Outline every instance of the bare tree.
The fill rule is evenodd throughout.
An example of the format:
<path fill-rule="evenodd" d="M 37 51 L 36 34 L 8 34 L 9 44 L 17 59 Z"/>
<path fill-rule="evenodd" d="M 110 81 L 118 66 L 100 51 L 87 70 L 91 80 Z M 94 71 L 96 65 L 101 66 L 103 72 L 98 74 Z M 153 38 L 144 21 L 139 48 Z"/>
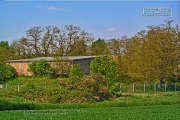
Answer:
<path fill-rule="evenodd" d="M 39 58 L 41 51 L 40 43 L 42 39 L 42 34 L 44 30 L 41 26 L 34 26 L 36 27 L 31 27 L 27 32 L 27 37 L 29 37 L 31 44 L 33 47 L 35 51 L 36 56 L 38 56 Z"/>
<path fill-rule="evenodd" d="M 22 55 L 22 48 L 18 40 L 14 41 L 13 41 L 10 46 L 11 49 L 14 55 L 12 59 L 20 59 Z"/>
<path fill-rule="evenodd" d="M 56 45 L 58 45 L 57 47 L 59 52 L 60 50 L 61 54 L 65 55 L 69 55 L 70 53 L 71 52 L 72 52 L 74 47 L 73 46 L 76 42 L 83 41 L 85 42 L 83 43 L 87 43 L 93 40 L 93 36 L 87 32 L 86 33 L 83 29 L 82 31 L 81 28 L 77 26 L 71 25 L 66 25 L 61 31 L 59 35 L 59 40 L 58 38 L 56 42 L 59 43 Z"/>
<path fill-rule="evenodd" d="M 60 32 L 59 28 L 55 26 L 47 26 L 45 29 L 45 35 L 44 33 L 43 38 L 41 42 L 42 51 L 44 56 L 49 56 L 55 52 L 55 40 L 57 40 Z"/>
<path fill-rule="evenodd" d="M 32 52 L 33 48 L 30 42 L 26 37 L 22 37 L 19 41 L 19 43 L 21 47 L 22 50 L 21 51 L 24 59 L 25 58 L 31 58 L 32 56 Z"/>

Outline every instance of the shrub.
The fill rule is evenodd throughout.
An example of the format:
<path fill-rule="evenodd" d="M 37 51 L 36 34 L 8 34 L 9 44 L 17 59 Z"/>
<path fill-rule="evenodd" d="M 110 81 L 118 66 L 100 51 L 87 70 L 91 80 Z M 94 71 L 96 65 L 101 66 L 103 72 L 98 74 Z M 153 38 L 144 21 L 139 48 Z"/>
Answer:
<path fill-rule="evenodd" d="M 30 64 L 30 71 L 32 71 L 34 75 L 42 75 L 49 74 L 52 68 L 51 67 L 51 66 L 46 60 L 42 59 L 41 60 L 33 62 L 34 63 Z"/>
<path fill-rule="evenodd" d="M 84 75 L 82 71 L 79 66 L 80 65 L 75 64 L 73 68 L 70 73 L 70 78 L 73 82 L 77 81 L 81 81 L 80 80 L 83 76 Z"/>
<path fill-rule="evenodd" d="M 100 101 L 106 100 L 112 97 L 109 92 L 106 86 L 106 84 L 104 80 L 104 76 L 100 74 L 91 74 L 88 76 L 83 77 L 81 83 L 79 87 L 79 89 L 83 91 L 87 91 L 87 93 L 91 93 L 95 102 Z"/>
<path fill-rule="evenodd" d="M 59 76 L 64 77 L 68 77 L 70 73 L 72 67 L 70 62 L 65 62 L 70 60 L 67 58 L 58 57 L 54 57 L 53 67 L 54 69 L 54 73 L 56 74 L 54 74 L 57 78 Z"/>
<path fill-rule="evenodd" d="M 16 76 L 17 78 L 17 73 L 15 69 L 11 66 L 6 64 L 0 63 L 0 82 L 3 83 L 1 82 L 6 82 L 7 80 L 14 79 Z"/>
<path fill-rule="evenodd" d="M 166 78 L 165 77 L 165 81 L 170 83 L 174 83 L 177 82 L 177 78 L 174 76 L 170 76 Z"/>
<path fill-rule="evenodd" d="M 91 61 L 90 67 L 91 69 L 91 73 L 99 73 L 105 76 L 105 80 L 108 88 L 112 86 L 111 85 L 115 82 L 119 81 L 122 77 L 123 75 L 121 71 L 120 70 L 120 66 L 117 64 L 115 62 L 111 57 L 97 57 Z"/>
<path fill-rule="evenodd" d="M 65 96 L 62 95 L 59 99 L 59 101 L 63 101 L 68 102 L 66 101 L 77 102 L 91 102 L 89 103 L 95 102 L 107 100 L 111 98 L 112 96 L 109 92 L 107 87 L 106 86 L 105 77 L 102 75 L 98 73 L 96 74 L 91 74 L 87 76 L 85 76 L 81 79 L 77 81 L 73 81 L 69 79 L 67 80 L 61 80 L 60 83 L 61 87 L 62 85 L 62 89 L 66 89 L 67 91 L 65 92 L 68 92 L 64 94 Z M 76 95 L 77 96 L 70 95 L 72 94 Z M 65 99 L 66 97 L 67 101 Z"/>
<path fill-rule="evenodd" d="M 35 89 L 25 89 L 19 93 L 20 95 L 26 99 L 38 102 L 51 103 L 73 103 L 90 102 L 94 102 L 94 100 L 91 93 L 86 92 L 88 91 L 77 90 L 79 89 L 73 90 L 69 90 L 65 88 L 59 89 L 46 89 L 46 90 L 39 88 Z"/>

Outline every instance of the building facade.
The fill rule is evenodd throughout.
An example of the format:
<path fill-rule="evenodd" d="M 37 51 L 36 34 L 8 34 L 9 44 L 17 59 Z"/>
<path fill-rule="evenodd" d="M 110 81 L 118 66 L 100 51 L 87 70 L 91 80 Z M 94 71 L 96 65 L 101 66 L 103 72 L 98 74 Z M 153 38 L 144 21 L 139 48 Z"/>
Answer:
<path fill-rule="evenodd" d="M 12 60 L 8 60 L 5 62 L 15 68 L 19 76 L 20 75 L 31 76 L 34 74 L 30 71 L 29 66 L 32 62 L 37 61 L 41 59 L 44 59 L 51 64 L 52 67 L 58 67 L 58 64 L 55 63 L 59 62 L 63 62 L 64 67 L 72 66 L 70 67 L 73 68 L 74 64 L 78 64 L 84 74 L 89 74 L 90 72 L 90 64 L 91 60 L 95 58 L 95 56 L 70 56 L 66 57 L 61 57 L 57 58 L 51 57 L 41 57 L 29 59 Z"/>

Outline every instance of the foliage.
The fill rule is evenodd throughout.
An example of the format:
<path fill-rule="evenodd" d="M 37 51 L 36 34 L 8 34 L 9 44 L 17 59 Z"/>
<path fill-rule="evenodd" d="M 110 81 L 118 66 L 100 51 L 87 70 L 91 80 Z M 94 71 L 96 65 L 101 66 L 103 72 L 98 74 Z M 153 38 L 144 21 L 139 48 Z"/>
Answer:
<path fill-rule="evenodd" d="M 70 56 L 82 56 L 86 55 L 86 52 L 87 46 L 84 40 L 79 40 L 81 41 L 78 41 L 73 44 L 72 43 L 71 51 L 69 53 Z"/>
<path fill-rule="evenodd" d="M 174 71 L 173 77 L 176 77 L 176 82 L 180 82 L 180 67 L 178 67 L 177 69 L 176 67 L 175 73 Z"/>
<path fill-rule="evenodd" d="M 83 77 L 79 86 L 79 89 L 83 91 L 83 90 L 89 92 L 87 93 L 91 93 L 93 97 L 94 100 L 97 101 L 102 101 L 110 99 L 112 97 L 109 92 L 106 86 L 105 86 L 106 84 L 104 80 L 104 76 L 100 75 L 102 74 L 96 73 L 98 74 L 91 74 L 88 76 Z"/>
<path fill-rule="evenodd" d="M 177 82 L 177 78 L 174 76 L 170 76 L 166 78 L 165 77 L 165 82 L 173 83 Z"/>
<path fill-rule="evenodd" d="M 30 72 L 31 70 L 34 74 L 35 75 L 44 75 L 49 73 L 51 69 L 51 66 L 46 60 L 42 59 L 41 60 L 33 62 L 33 63 L 29 65 L 30 67 Z"/>
<path fill-rule="evenodd" d="M 70 81 L 63 81 L 65 80 L 60 81 L 60 84 L 63 89 L 66 89 L 71 91 L 78 92 L 78 99 L 82 102 L 95 102 L 107 100 L 111 98 L 112 98 L 112 96 L 109 92 L 106 86 L 106 82 L 104 80 L 104 76 L 98 73 L 96 74 L 91 74 L 87 76 L 85 76 L 81 79 L 79 75 L 82 75 L 78 72 L 77 72 L 79 68 L 77 67 L 78 68 L 76 72 L 73 72 L 73 76 L 70 76 Z M 77 91 L 81 91 L 80 93 Z M 77 96 L 73 98 L 75 99 Z M 68 94 L 67 92 L 66 94 Z M 68 99 L 70 99 L 69 97 Z"/>
<path fill-rule="evenodd" d="M 130 77 L 151 83 L 152 82 L 159 82 L 164 83 L 166 78 L 170 76 L 175 72 L 176 68 L 180 63 L 179 61 L 180 55 L 179 56 L 180 48 L 179 44 L 180 40 L 179 31 L 180 31 L 178 26 L 174 27 L 171 25 L 172 21 L 170 20 L 171 21 L 166 21 L 166 24 L 161 25 L 157 26 L 148 26 L 148 30 L 143 30 L 137 33 L 137 35 L 127 40 L 127 44 L 125 48 L 125 54 L 123 55 L 122 62 L 123 68 L 122 70 Z"/>
<path fill-rule="evenodd" d="M 120 68 L 111 57 L 107 57 L 103 56 L 105 57 L 97 57 L 91 61 L 90 67 L 91 71 L 91 73 L 99 73 L 105 76 L 105 80 L 108 88 L 110 86 L 115 82 L 120 81 L 120 79 L 122 76 L 122 71 L 121 73 Z"/>
<path fill-rule="evenodd" d="M 107 47 L 107 44 L 106 44 L 104 39 L 98 38 L 99 39 L 93 42 L 92 43 L 91 48 L 90 46 L 91 51 L 91 55 L 105 55 L 109 54 L 109 51 Z"/>
<path fill-rule="evenodd" d="M 75 64 L 73 67 L 73 68 L 70 73 L 70 76 L 69 76 L 72 81 L 73 81 L 76 80 L 74 81 L 79 80 L 77 81 L 81 80 L 81 79 L 83 76 L 84 75 L 78 64 Z"/>
<path fill-rule="evenodd" d="M 5 98 L 6 97 L 1 97 L 0 101 L 6 101 L 12 105 L 4 104 L 2 103 L 4 102 L 0 102 L 0 110 L 7 110 L 4 108 L 12 109 L 23 109 L 26 107 L 21 107 L 25 104 L 33 105 L 35 107 L 30 109 L 37 109 L 35 110 L 42 109 L 68 109 L 83 108 L 87 108 L 114 107 L 121 107 L 140 106 L 160 105 L 169 105 L 178 104 L 180 103 L 179 99 L 180 95 L 179 92 L 175 92 L 157 93 L 143 93 L 139 94 L 139 93 L 136 94 L 132 93 L 134 94 L 124 93 L 120 95 L 122 96 L 118 98 L 113 100 L 106 101 L 93 103 L 86 103 L 88 102 L 82 103 L 82 101 L 80 100 L 84 100 L 86 99 L 76 99 L 79 95 L 77 94 L 73 95 L 67 94 L 69 95 L 65 95 L 61 101 L 66 98 L 67 97 L 67 102 L 68 103 L 60 104 L 53 104 L 56 103 L 60 103 L 57 101 L 51 101 L 54 103 L 44 103 L 46 102 L 45 100 L 49 99 L 59 100 L 54 98 L 58 97 L 57 96 L 59 92 L 60 94 L 58 95 L 61 95 L 61 92 L 58 91 L 62 89 L 56 90 L 58 89 L 51 91 L 51 94 L 47 93 L 50 91 L 48 90 L 44 90 L 45 92 L 44 94 L 43 91 L 38 94 L 40 92 L 34 90 L 34 95 L 32 93 L 30 94 L 34 96 L 30 96 L 29 97 L 31 100 L 26 99 L 22 97 L 16 96 L 14 96 L 18 94 L 14 94 L 9 97 Z M 30 101 L 35 98 L 36 96 L 38 101 L 39 100 L 42 102 L 34 101 Z M 66 96 L 74 96 L 75 97 L 74 102 L 73 99 Z M 75 103 L 75 99 L 81 102 L 81 103 Z M 19 107 L 14 108 L 15 104 L 19 105 Z M 57 97 L 53 97 L 52 93 L 56 96 Z M 70 101 L 71 101 L 74 103 L 69 104 Z M 66 93 L 62 90 L 63 91 L 62 93 Z M 38 95 L 40 96 L 38 99 Z M 73 93 L 73 90 L 72 92 L 69 93 Z"/>
<path fill-rule="evenodd" d="M 4 63 L 6 59 L 7 60 L 10 59 L 11 53 L 10 46 L 9 48 L 9 43 L 6 41 L 0 41 L 0 63 Z"/>
<path fill-rule="evenodd" d="M 60 76 L 65 77 L 69 76 L 71 69 L 72 65 L 71 67 L 71 63 L 70 63 L 68 58 L 64 58 L 57 56 L 59 57 L 54 57 L 54 62 L 52 63 L 51 64 L 53 68 L 53 71 L 50 72 L 54 72 L 55 77 L 56 76 Z"/>
<path fill-rule="evenodd" d="M 17 74 L 15 69 L 11 66 L 6 64 L 0 63 L 0 82 L 6 82 L 8 80 L 13 79 L 18 76 L 17 75 Z"/>
<path fill-rule="evenodd" d="M 180 30 L 179 25 L 173 26 L 173 20 L 167 20 L 164 24 L 158 25 L 147 26 L 147 29 L 139 31 L 135 36 L 128 38 L 127 36 L 117 39 L 111 39 L 107 40 L 100 38 L 94 40 L 93 36 L 89 33 L 77 26 L 71 25 L 66 25 L 61 29 L 56 26 L 49 26 L 43 27 L 39 26 L 35 26 L 28 29 L 25 36 L 16 41 L 13 41 L 9 47 L 8 42 L 4 41 L 0 41 L 0 63 L 8 59 L 17 59 L 47 56 L 55 57 L 59 56 L 78 55 L 109 55 L 109 54 L 118 56 L 118 58 L 115 62 L 119 64 L 119 67 L 126 77 L 126 82 L 147 82 L 150 84 L 156 82 L 160 82 L 164 84 L 167 78 L 172 76 L 176 77 L 177 81 L 180 81 L 180 74 L 176 70 L 180 62 Z M 111 81 L 113 74 L 106 74 L 106 82 Z M 70 71 L 62 69 L 62 75 L 67 75 Z M 66 67 L 63 65 L 61 65 L 60 69 Z M 55 68 L 53 73 L 58 73 Z"/>
<path fill-rule="evenodd" d="M 32 102 L 36 104 L 41 103 L 50 103 L 49 107 L 48 108 L 48 104 L 44 104 L 44 109 L 47 109 L 58 108 L 58 105 L 59 105 L 59 108 L 67 108 L 67 106 L 62 104 L 50 104 L 51 103 L 84 103 L 82 104 L 78 104 L 74 106 L 75 107 L 109 107 L 111 106 L 116 107 L 140 105 L 171 104 L 176 104 L 180 102 L 178 98 L 179 98 L 179 92 L 170 92 L 167 90 L 168 92 L 164 92 L 164 87 L 162 92 L 160 92 L 158 88 L 156 93 L 147 90 L 146 93 L 142 93 L 143 91 L 143 86 L 140 86 L 141 88 L 136 87 L 135 89 L 136 93 L 125 93 L 125 88 L 126 86 L 130 88 L 132 91 L 132 85 L 127 86 L 128 85 L 123 84 L 122 87 L 122 93 L 121 93 L 119 98 L 115 98 L 114 95 L 113 97 L 106 87 L 106 81 L 105 83 L 104 78 L 105 77 L 100 74 L 92 74 L 88 76 L 84 76 L 81 81 L 73 84 L 71 82 L 67 82 L 68 79 L 63 78 L 53 79 L 46 78 L 41 76 L 41 77 L 30 78 L 21 77 L 16 79 L 12 81 L 8 81 L 7 85 L 8 89 L 6 91 L 6 88 L 1 89 L 0 94 L 0 98 L 5 98 L 8 100 L 13 103 L 18 101 L 13 97 L 17 96 L 21 96 L 19 97 L 26 99 L 20 103 L 22 104 L 28 101 Z M 66 85 L 61 84 L 61 88 L 59 85 L 59 79 L 65 81 Z M 19 84 L 20 86 L 20 90 L 18 93 L 17 90 Z M 90 103 L 95 103 L 93 102 L 97 102 L 99 103 L 93 104 L 87 104 Z M 137 93 L 138 90 L 141 90 L 141 92 Z M 76 87 L 72 86 L 76 83 Z M 69 105 L 69 107 L 73 107 L 73 105 Z M 179 89 L 179 84 L 177 86 Z M 107 101 L 107 100 L 111 100 L 112 101 Z M 38 109 L 42 109 L 40 108 L 35 108 Z M 169 88 L 169 84 L 167 84 L 168 86 Z M 153 87 L 152 85 L 152 89 L 153 91 Z M 98 102 L 100 101 L 104 101 L 102 102 Z"/>

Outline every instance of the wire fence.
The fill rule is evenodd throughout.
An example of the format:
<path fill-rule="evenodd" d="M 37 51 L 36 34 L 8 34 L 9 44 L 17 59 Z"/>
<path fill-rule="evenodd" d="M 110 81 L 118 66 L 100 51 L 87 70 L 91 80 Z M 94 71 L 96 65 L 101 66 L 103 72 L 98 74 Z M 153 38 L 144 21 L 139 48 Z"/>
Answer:
<path fill-rule="evenodd" d="M 160 84 L 156 83 L 149 85 L 146 83 L 134 83 L 130 84 L 124 83 L 120 83 L 118 87 L 118 91 L 121 93 L 140 93 L 157 92 L 167 92 L 180 91 L 180 83 L 178 82 L 174 82 L 176 83 L 170 83 Z M 5 85 L 0 85 L 0 92 L 3 92 L 7 91 L 9 92 L 14 91 L 18 92 L 22 90 L 22 89 L 27 86 L 23 86 L 22 84 L 3 84 Z M 40 84 L 36 85 L 35 83 L 36 88 L 40 88 L 45 90 L 48 89 L 60 89 L 63 87 L 58 84 Z"/>
<path fill-rule="evenodd" d="M 156 83 L 148 85 L 147 83 L 140 83 L 142 84 L 137 83 L 129 84 L 125 84 L 121 83 L 119 86 L 120 91 L 119 91 L 120 93 L 124 92 L 131 93 L 139 93 L 154 92 L 166 92 L 170 91 L 168 92 L 172 91 L 170 92 L 176 91 L 180 91 L 180 83 L 176 82 L 174 83 L 168 83 L 162 84 Z"/>

